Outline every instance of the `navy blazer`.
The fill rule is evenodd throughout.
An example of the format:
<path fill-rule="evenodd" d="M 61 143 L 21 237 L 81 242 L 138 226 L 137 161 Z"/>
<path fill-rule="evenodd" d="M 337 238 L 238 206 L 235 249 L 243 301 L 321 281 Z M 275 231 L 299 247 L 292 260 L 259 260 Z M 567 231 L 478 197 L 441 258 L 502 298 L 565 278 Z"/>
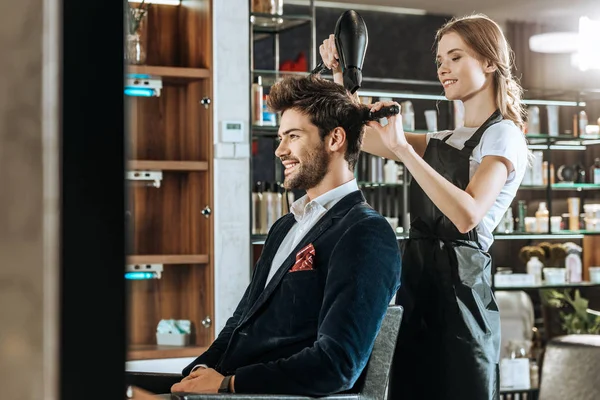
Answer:
<path fill-rule="evenodd" d="M 377 334 L 389 303 L 399 287 L 401 264 L 399 247 L 395 234 L 387 221 L 367 204 L 361 192 L 356 191 L 347 195 L 329 210 L 306 235 L 288 257 L 265 288 L 272 261 L 282 241 L 295 222 L 293 214 L 287 214 L 274 223 L 268 235 L 251 281 L 234 313 L 209 349 L 183 370 L 183 375 L 187 376 L 195 365 L 203 363 L 225 375 L 235 374 L 235 391 L 241 393 L 287 394 L 322 396 L 352 389 L 368 361 Z M 311 242 L 315 250 L 313 270 L 289 272 L 294 264 L 297 252 Z"/>

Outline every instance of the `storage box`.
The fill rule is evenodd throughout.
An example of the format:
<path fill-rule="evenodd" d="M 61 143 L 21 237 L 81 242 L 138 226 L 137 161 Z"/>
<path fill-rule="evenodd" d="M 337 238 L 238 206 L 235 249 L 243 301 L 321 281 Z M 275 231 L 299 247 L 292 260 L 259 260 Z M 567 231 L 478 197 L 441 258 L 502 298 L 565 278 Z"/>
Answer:
<path fill-rule="evenodd" d="M 170 333 L 156 333 L 157 343 L 158 345 L 181 346 L 188 346 L 190 339 L 190 334 Z"/>

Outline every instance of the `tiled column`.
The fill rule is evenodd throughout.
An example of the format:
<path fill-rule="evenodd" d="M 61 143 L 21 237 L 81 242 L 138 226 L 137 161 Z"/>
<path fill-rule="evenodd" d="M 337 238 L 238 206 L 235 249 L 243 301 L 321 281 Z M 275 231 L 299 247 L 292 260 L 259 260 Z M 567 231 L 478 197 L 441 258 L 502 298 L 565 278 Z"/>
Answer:
<path fill-rule="evenodd" d="M 215 150 L 214 171 L 215 287 L 215 331 L 217 335 L 233 312 L 249 282 L 250 276 L 250 176 L 249 101 L 249 0 L 235 0 L 219 1 L 213 0 L 214 76 L 214 134 Z M 223 121 L 241 121 L 244 125 L 243 143 L 222 143 L 220 129 Z"/>
<path fill-rule="evenodd" d="M 57 100 L 58 76 L 58 0 L 30 0 L 28 1 L 3 3 L 0 14 L 0 120 L 0 377 L 1 397 L 8 399 L 56 399 L 58 323 L 58 189 L 58 104 Z"/>

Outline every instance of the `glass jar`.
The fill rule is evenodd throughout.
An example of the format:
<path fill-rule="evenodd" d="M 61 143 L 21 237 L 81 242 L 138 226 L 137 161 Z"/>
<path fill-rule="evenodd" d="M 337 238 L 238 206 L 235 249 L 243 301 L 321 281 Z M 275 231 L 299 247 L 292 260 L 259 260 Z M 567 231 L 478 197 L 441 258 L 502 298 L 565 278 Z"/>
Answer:
<path fill-rule="evenodd" d="M 252 12 L 259 13 L 272 14 L 283 15 L 283 0 L 252 0 Z"/>
<path fill-rule="evenodd" d="M 127 35 L 126 42 L 126 48 L 125 59 L 128 64 L 139 65 L 143 65 L 146 61 L 146 53 L 144 48 L 142 44 L 140 35 L 136 33 Z"/>

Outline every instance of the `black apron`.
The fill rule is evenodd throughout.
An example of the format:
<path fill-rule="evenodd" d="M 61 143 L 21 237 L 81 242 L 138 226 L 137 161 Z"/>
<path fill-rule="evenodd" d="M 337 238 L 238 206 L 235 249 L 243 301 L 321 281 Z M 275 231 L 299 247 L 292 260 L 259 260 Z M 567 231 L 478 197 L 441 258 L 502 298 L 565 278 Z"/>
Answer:
<path fill-rule="evenodd" d="M 465 234 L 459 232 L 452 222 L 437 208 L 413 179 L 410 189 L 411 228 L 409 238 L 403 242 L 403 252 L 401 286 L 395 302 L 405 307 L 390 380 L 390 400 L 440 400 L 444 399 L 477 400 L 497 399 L 497 368 L 500 346 L 500 317 L 491 286 L 491 258 L 479 245 L 475 229 Z M 442 140 L 430 139 L 423 158 L 430 166 L 460 189 L 465 190 L 469 182 L 469 158 L 488 127 L 502 120 L 501 114 L 497 110 L 466 142 L 461 151 L 445 143 L 451 135 Z"/>

